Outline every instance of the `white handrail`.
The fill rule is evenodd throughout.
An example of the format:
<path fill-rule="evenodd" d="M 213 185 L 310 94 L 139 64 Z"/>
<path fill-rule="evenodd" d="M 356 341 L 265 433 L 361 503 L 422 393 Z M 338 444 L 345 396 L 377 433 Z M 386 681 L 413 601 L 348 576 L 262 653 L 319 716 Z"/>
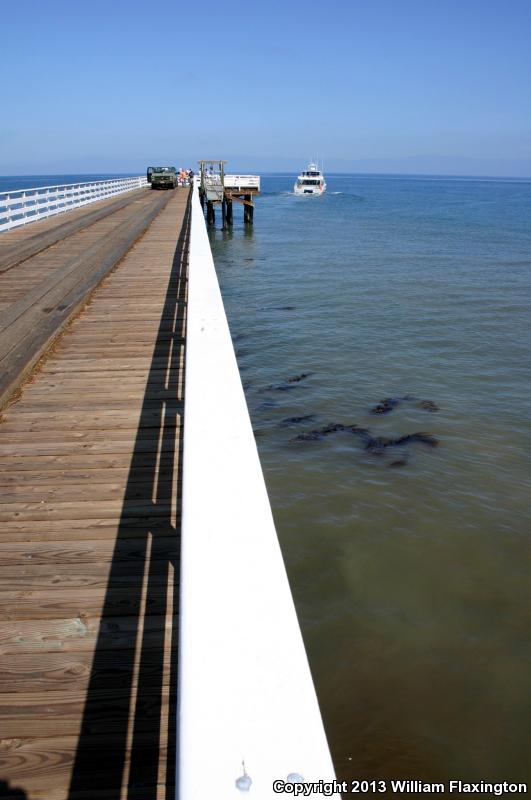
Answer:
<path fill-rule="evenodd" d="M 247 797 L 262 800 L 277 797 L 272 784 L 299 775 L 307 782 L 334 781 L 333 767 L 267 494 L 196 186 L 193 191 L 189 263 L 189 279 L 187 313 L 180 611 L 178 734 L 179 748 L 177 770 L 179 800 L 203 800 L 207 796 L 227 800 Z M 317 790 L 311 798 L 331 796 Z"/>
<path fill-rule="evenodd" d="M 224 182 L 226 188 L 250 188 L 260 190 L 260 176 L 256 175 L 240 175 L 226 174 Z"/>
<path fill-rule="evenodd" d="M 125 192 L 140 188 L 147 185 L 147 180 L 145 176 L 132 177 L 108 180 L 84 182 L 10 190 L 0 193 L 0 232 L 63 212 Z"/>

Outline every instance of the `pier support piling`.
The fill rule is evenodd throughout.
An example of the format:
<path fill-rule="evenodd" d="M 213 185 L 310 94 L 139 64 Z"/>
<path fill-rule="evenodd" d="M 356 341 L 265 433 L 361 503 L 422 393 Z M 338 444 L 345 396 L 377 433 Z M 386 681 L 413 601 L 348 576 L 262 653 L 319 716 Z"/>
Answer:
<path fill-rule="evenodd" d="M 222 201 L 222 229 L 225 230 L 227 226 L 227 202 L 225 198 L 225 196 Z"/>
<path fill-rule="evenodd" d="M 252 195 L 245 195 L 244 198 L 245 203 L 244 206 L 244 223 L 253 225 L 253 217 L 254 207 L 252 204 Z"/>
<path fill-rule="evenodd" d="M 199 199 L 208 227 L 215 226 L 215 205 L 220 204 L 221 224 L 221 229 L 225 231 L 233 226 L 233 207 L 235 202 L 243 205 L 243 221 L 246 228 L 253 225 L 254 217 L 254 197 L 260 193 L 260 181 L 259 176 L 251 175 L 225 175 L 225 160 L 211 161 L 203 160 L 199 162 L 200 166 L 198 179 Z"/>

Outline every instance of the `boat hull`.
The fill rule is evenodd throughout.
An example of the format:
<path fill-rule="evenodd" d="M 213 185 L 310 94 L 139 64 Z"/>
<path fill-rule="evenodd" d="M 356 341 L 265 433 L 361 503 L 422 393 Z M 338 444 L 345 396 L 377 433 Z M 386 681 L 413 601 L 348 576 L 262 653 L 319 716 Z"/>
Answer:
<path fill-rule="evenodd" d="M 296 184 L 294 186 L 294 195 L 322 195 L 326 190 L 326 184 L 323 186 L 300 186 Z"/>

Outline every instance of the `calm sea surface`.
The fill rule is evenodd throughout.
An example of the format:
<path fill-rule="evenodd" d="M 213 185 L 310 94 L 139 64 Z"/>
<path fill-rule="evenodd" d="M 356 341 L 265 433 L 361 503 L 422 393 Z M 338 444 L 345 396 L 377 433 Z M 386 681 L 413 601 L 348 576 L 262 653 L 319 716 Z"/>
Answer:
<path fill-rule="evenodd" d="M 130 177 L 130 174 L 116 173 L 110 174 L 89 174 L 45 175 L 9 176 L 0 176 L 0 192 L 4 192 L 18 190 L 81 182 L 87 182 L 126 177 Z"/>
<path fill-rule="evenodd" d="M 531 528 L 530 497 L 531 409 L 531 181 L 345 176 L 328 176 L 328 193 L 320 198 L 292 196 L 293 176 L 265 176 L 256 206 L 254 230 L 244 230 L 238 205 L 233 233 L 211 232 L 211 242 L 274 513 L 336 767 L 340 778 L 390 778 L 531 780 Z M 315 441 L 290 441 L 300 433 L 318 429 L 330 423 L 358 424 L 377 436 L 396 437 L 421 430 L 439 439 L 437 448 L 418 443 L 386 448 L 381 456 L 366 451 L 364 438 L 342 431 Z M 414 396 L 383 416 L 369 413 L 380 399 Z M 435 413 L 418 408 L 418 400 L 430 400 L 440 408 Z M 288 377 L 312 373 L 298 383 L 286 384 Z M 288 418 L 309 415 L 314 419 L 286 424 Z"/>

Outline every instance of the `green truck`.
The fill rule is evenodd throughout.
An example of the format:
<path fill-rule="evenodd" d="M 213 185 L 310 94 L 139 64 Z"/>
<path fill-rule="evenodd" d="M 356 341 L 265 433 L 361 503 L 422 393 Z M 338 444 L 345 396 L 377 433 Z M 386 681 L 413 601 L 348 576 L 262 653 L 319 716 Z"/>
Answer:
<path fill-rule="evenodd" d="M 177 175 L 175 167 L 149 167 L 147 171 L 147 178 L 151 185 L 151 189 L 168 188 L 174 189 L 177 185 Z"/>

